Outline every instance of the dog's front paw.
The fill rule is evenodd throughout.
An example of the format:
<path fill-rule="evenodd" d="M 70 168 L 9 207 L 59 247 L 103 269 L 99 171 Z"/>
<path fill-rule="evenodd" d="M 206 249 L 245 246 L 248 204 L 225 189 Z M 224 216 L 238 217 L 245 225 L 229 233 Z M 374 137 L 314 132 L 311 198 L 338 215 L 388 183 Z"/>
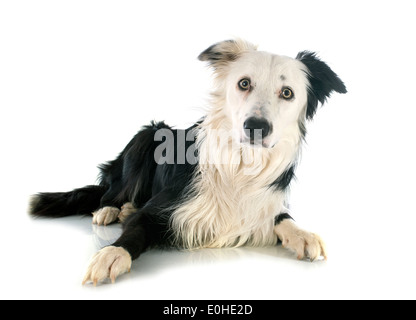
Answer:
<path fill-rule="evenodd" d="M 93 217 L 93 224 L 102 225 L 107 225 L 117 220 L 118 217 L 120 213 L 119 209 L 115 207 L 111 207 L 107 206 L 100 209 L 92 213 Z"/>
<path fill-rule="evenodd" d="M 112 246 L 110 246 L 102 249 L 93 257 L 82 283 L 83 285 L 89 281 L 93 282 L 93 285 L 96 286 L 98 282 L 102 281 L 108 278 L 114 283 L 116 278 L 120 275 L 130 271 L 132 262 L 131 256 L 124 248 Z"/>
<path fill-rule="evenodd" d="M 292 220 L 286 219 L 281 222 L 275 226 L 275 232 L 282 243 L 282 246 L 288 249 L 295 251 L 297 254 L 297 258 L 301 260 L 301 259 L 308 258 L 312 261 L 322 256 L 326 261 L 327 257 L 327 254 L 324 242 L 319 236 L 313 233 L 298 228 Z"/>
<path fill-rule="evenodd" d="M 130 201 L 129 203 L 125 203 L 121 208 L 121 211 L 118 216 L 118 219 L 123 223 L 127 218 L 127 217 L 136 212 L 137 212 L 137 210 Z"/>

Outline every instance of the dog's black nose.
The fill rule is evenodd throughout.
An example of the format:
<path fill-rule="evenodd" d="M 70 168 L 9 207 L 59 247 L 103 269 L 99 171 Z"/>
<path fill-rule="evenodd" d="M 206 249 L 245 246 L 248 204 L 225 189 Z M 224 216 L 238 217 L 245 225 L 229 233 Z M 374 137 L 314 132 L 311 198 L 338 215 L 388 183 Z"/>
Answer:
<path fill-rule="evenodd" d="M 271 127 L 269 123 L 266 119 L 262 118 L 250 117 L 244 123 L 244 128 L 245 134 L 249 137 L 251 141 L 258 139 L 261 139 L 265 137 L 270 133 L 271 129 Z"/>

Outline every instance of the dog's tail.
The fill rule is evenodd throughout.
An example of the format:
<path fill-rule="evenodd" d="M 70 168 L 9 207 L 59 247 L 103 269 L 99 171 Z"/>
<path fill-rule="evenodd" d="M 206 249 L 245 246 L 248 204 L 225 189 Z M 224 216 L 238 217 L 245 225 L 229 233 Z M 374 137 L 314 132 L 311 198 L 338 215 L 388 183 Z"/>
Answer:
<path fill-rule="evenodd" d="M 101 198 L 107 190 L 107 187 L 96 185 L 91 185 L 81 188 L 79 188 L 69 192 L 41 193 L 32 196 L 29 203 L 29 208 L 28 210 L 30 215 L 38 217 L 63 217 L 73 215 L 77 215 L 90 214 L 99 207 Z"/>

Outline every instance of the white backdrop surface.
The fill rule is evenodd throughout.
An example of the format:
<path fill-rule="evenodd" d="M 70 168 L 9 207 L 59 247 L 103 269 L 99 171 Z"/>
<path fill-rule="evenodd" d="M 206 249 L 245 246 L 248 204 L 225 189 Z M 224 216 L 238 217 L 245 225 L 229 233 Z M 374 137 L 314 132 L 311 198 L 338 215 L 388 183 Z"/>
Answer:
<path fill-rule="evenodd" d="M 332 1 L 162 1 L 0 1 L 0 110 L 1 172 L 0 249 L 1 299 L 33 298 L 72 299 L 328 299 L 416 298 L 416 261 L 414 245 L 416 218 L 414 201 L 416 161 L 414 124 L 416 105 L 414 98 L 416 66 L 414 56 L 414 9 L 411 1 L 351 1 L 347 3 Z M 141 126 L 155 118 L 183 128 L 200 117 L 207 102 L 211 73 L 195 57 L 214 42 L 239 36 L 259 45 L 259 49 L 293 57 L 301 50 L 315 50 L 344 81 L 349 91 L 347 95 L 333 95 L 308 126 L 307 141 L 291 192 L 291 206 L 294 217 L 300 226 L 320 234 L 329 246 L 328 262 L 299 262 L 294 255 L 281 248 L 247 248 L 185 252 L 177 251 L 149 251 L 136 261 L 130 274 L 120 277 L 114 285 L 80 286 L 90 256 L 100 247 L 110 243 L 120 232 L 120 226 L 92 227 L 90 217 L 73 217 L 56 220 L 31 220 L 26 213 L 28 195 L 41 191 L 64 191 L 96 182 L 98 164 L 114 158 Z"/>

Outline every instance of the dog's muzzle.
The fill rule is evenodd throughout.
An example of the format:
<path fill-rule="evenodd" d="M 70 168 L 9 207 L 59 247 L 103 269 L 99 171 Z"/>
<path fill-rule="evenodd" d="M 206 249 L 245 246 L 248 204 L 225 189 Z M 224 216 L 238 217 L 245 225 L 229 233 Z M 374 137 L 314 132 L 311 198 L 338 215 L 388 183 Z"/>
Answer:
<path fill-rule="evenodd" d="M 249 117 L 244 123 L 244 133 L 246 137 L 250 142 L 250 144 L 259 145 L 264 145 L 264 140 L 270 133 L 271 135 L 272 128 L 271 124 L 267 120 L 263 118 Z"/>

